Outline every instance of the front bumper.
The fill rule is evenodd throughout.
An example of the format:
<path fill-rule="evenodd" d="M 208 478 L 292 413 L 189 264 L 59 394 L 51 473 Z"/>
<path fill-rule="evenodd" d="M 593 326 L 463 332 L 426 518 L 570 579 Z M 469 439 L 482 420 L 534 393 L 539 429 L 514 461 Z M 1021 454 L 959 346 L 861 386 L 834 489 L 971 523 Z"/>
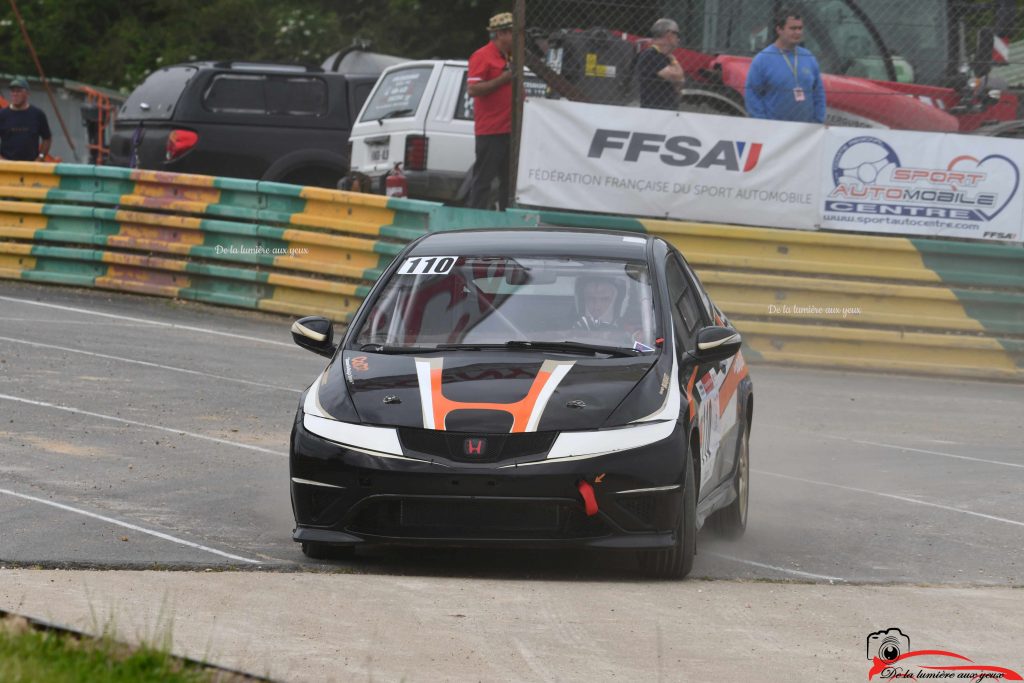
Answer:
<path fill-rule="evenodd" d="M 466 463 L 439 456 L 417 460 L 375 455 L 348 448 L 309 432 L 298 417 L 291 444 L 291 495 L 296 524 L 294 541 L 354 545 L 358 544 L 553 547 L 591 547 L 629 549 L 655 549 L 672 547 L 679 520 L 686 448 L 682 427 L 677 424 L 669 437 L 650 445 L 591 458 L 548 460 L 534 456 L 491 463 Z M 587 516 L 580 481 L 591 485 L 597 505 L 597 513 Z"/>

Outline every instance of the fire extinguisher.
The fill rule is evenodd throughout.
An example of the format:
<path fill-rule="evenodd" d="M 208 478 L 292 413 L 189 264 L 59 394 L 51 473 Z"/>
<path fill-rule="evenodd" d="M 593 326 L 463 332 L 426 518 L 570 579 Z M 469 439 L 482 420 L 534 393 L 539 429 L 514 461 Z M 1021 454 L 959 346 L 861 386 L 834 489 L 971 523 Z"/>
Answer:
<path fill-rule="evenodd" d="M 386 196 L 391 197 L 408 197 L 408 185 L 406 177 L 400 167 L 400 162 L 395 164 L 393 171 L 389 172 L 385 179 L 385 184 Z"/>

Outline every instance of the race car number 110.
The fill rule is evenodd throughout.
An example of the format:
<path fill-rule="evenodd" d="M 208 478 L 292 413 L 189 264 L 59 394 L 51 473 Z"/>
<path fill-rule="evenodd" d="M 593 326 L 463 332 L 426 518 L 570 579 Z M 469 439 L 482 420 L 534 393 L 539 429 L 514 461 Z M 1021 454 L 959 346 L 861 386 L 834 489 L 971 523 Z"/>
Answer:
<path fill-rule="evenodd" d="M 398 274 L 409 275 L 440 275 L 448 273 L 454 266 L 458 257 L 450 256 L 437 256 L 435 257 L 425 257 L 409 258 L 402 264 L 398 270 Z"/>

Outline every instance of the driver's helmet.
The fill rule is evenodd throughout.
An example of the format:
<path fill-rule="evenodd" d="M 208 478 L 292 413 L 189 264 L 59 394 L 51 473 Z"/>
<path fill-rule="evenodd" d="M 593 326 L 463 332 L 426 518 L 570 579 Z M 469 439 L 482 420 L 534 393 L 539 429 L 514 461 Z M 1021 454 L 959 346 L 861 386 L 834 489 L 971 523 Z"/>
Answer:
<path fill-rule="evenodd" d="M 584 276 L 577 279 L 575 286 L 575 293 L 577 316 L 573 326 L 578 329 L 593 330 L 606 329 L 617 325 L 621 318 L 621 309 L 625 292 L 621 284 L 614 278 L 606 276 Z"/>

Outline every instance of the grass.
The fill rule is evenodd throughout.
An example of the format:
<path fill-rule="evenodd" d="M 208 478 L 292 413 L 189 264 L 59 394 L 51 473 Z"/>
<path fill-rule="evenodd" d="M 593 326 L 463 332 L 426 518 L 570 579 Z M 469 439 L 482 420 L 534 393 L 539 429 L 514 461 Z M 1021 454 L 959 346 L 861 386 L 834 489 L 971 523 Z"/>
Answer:
<path fill-rule="evenodd" d="M 79 638 L 65 633 L 35 630 L 23 618 L 0 618 L 0 680 L 5 683 L 207 683 L 246 680 L 241 677 L 201 667 L 176 658 L 165 649 L 146 645 L 131 647 L 119 643 L 108 637 L 94 638 Z"/>

